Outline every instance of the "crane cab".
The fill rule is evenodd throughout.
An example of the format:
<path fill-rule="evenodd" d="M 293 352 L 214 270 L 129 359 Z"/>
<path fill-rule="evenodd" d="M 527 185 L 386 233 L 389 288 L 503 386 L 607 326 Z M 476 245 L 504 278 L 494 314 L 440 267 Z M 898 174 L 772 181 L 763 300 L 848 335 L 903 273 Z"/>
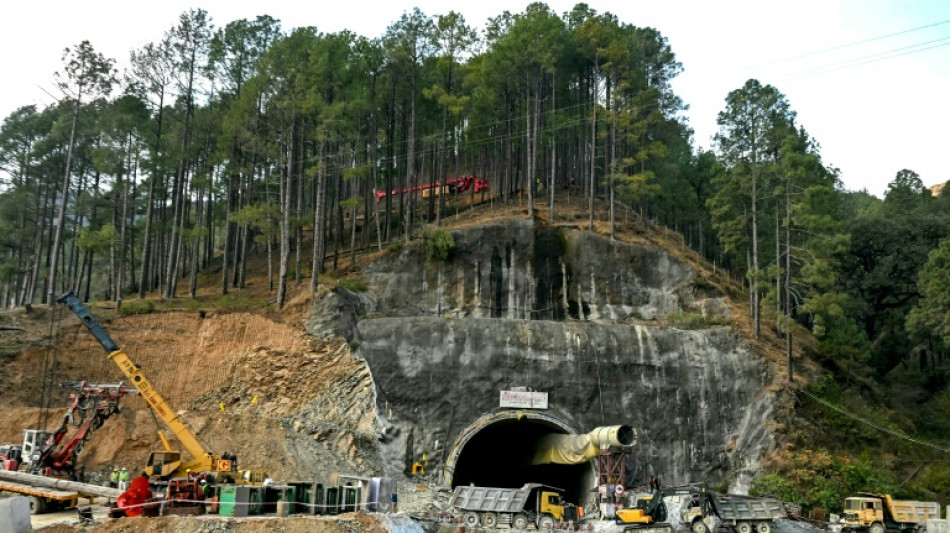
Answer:
<path fill-rule="evenodd" d="M 145 472 L 151 477 L 158 477 L 164 479 L 171 477 L 181 466 L 182 463 L 180 451 L 152 451 L 149 455 L 146 465 Z"/>

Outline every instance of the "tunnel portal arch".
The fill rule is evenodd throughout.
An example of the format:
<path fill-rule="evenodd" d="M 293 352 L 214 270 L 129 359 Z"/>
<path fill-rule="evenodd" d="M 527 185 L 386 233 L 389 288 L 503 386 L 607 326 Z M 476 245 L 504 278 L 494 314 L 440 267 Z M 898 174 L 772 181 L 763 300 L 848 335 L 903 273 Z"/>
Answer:
<path fill-rule="evenodd" d="M 551 464 L 541 465 L 530 465 L 540 438 L 551 433 L 574 435 L 579 434 L 573 427 L 554 416 L 546 413 L 513 410 L 499 412 L 480 418 L 460 432 L 452 446 L 443 471 L 442 481 L 445 486 L 452 488 L 461 485 L 508 487 L 520 487 L 527 483 L 541 483 L 565 489 L 565 499 L 573 503 L 584 504 L 595 485 L 595 465 L 593 461 L 572 465 Z"/>

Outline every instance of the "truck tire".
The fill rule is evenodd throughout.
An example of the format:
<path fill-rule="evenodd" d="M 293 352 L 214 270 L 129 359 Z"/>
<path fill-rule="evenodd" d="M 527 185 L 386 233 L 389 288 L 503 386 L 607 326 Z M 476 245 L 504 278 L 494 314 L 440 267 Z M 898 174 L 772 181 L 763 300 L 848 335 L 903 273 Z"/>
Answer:
<path fill-rule="evenodd" d="M 486 512 L 481 514 L 481 525 L 486 528 L 496 528 L 498 521 L 498 516 L 493 512 Z"/>
<path fill-rule="evenodd" d="M 46 510 L 46 501 L 44 498 L 37 496 L 30 496 L 29 500 L 30 504 L 30 513 L 33 515 L 43 514 Z"/>
<path fill-rule="evenodd" d="M 771 533 L 771 522 L 760 522 L 756 524 L 756 533 Z"/>
<path fill-rule="evenodd" d="M 882 523 L 875 523 L 870 526 L 869 531 L 871 533 L 885 533 L 885 529 Z"/>
<path fill-rule="evenodd" d="M 710 533 L 709 529 L 705 523 L 701 519 L 697 519 L 692 523 L 691 527 L 692 533 Z"/>
<path fill-rule="evenodd" d="M 479 518 L 477 513 L 469 511 L 464 514 L 462 518 L 463 524 L 469 527 L 475 527 L 479 525 Z"/>
<path fill-rule="evenodd" d="M 548 515 L 545 515 L 539 518 L 538 527 L 541 530 L 547 530 L 549 531 L 554 529 L 555 525 L 554 518 Z"/>
<path fill-rule="evenodd" d="M 752 525 L 748 522 L 739 522 L 735 528 L 737 533 L 752 533 Z"/>
<path fill-rule="evenodd" d="M 529 524 L 528 518 L 524 513 L 519 513 L 513 516 L 512 525 L 515 529 L 527 529 Z"/>

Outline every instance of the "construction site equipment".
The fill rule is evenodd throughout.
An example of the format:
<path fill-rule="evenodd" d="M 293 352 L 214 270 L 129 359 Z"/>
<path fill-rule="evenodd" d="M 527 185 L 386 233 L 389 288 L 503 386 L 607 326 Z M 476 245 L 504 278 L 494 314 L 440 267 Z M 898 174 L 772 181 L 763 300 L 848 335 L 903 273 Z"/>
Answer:
<path fill-rule="evenodd" d="M 229 476 L 233 479 L 237 474 L 237 458 L 232 455 L 223 456 L 215 454 L 200 443 L 182 419 L 168 404 L 146 377 L 142 371 L 114 341 L 77 297 L 71 292 L 66 292 L 57 299 L 58 302 L 66 304 L 76 315 L 108 353 L 108 358 L 114 362 L 127 377 L 145 400 L 155 415 L 162 420 L 192 458 L 188 460 L 183 459 L 181 451 L 172 449 L 163 431 L 158 432 L 165 451 L 151 453 L 144 471 L 150 476 L 166 479 L 177 477 L 186 477 L 188 471 L 209 473 L 219 477 Z"/>
<path fill-rule="evenodd" d="M 32 514 L 38 514 L 59 509 L 75 507 L 80 497 L 89 498 L 100 497 L 110 499 L 116 499 L 122 494 L 121 490 L 112 488 L 20 472 L 0 470 L 0 491 L 4 491 L 21 494 L 30 498 L 30 509 Z"/>
<path fill-rule="evenodd" d="M 844 508 L 843 533 L 879 533 L 905 531 L 923 531 L 928 520 L 940 518 L 940 508 L 938 502 L 927 502 L 904 500 L 895 500 L 888 494 L 859 493 L 858 496 L 846 498 Z"/>
<path fill-rule="evenodd" d="M 0 448 L 0 470 L 5 470 L 14 471 L 18 470 L 19 466 L 22 462 L 22 447 L 18 445 L 2 445 Z"/>
<path fill-rule="evenodd" d="M 29 462 L 31 473 L 54 477 L 71 478 L 75 473 L 75 460 L 83 451 L 85 443 L 102 424 L 113 414 L 119 412 L 119 400 L 128 392 L 124 383 L 110 384 L 100 384 L 81 382 L 61 382 L 60 387 L 75 390 L 69 395 L 70 403 L 59 427 L 50 434 L 41 446 L 35 448 Z M 69 440 L 64 440 L 71 426 L 78 428 Z"/>
<path fill-rule="evenodd" d="M 487 528 L 493 528 L 505 525 L 519 529 L 523 529 L 533 524 L 540 529 L 553 529 L 557 524 L 567 521 L 577 521 L 579 517 L 578 509 L 573 505 L 562 500 L 563 490 L 545 485 L 529 483 L 520 488 L 507 488 L 460 486 L 456 488 L 449 502 L 450 506 L 462 513 L 462 521 L 465 526 L 472 527 L 480 525 Z"/>
<path fill-rule="evenodd" d="M 532 462 L 533 465 L 550 464 L 580 464 L 598 457 L 602 450 L 630 447 L 636 442 L 636 432 L 629 426 L 623 425 L 599 427 L 585 434 L 577 435 L 572 435 L 553 433 L 546 435 L 539 440 L 535 455 Z"/>
<path fill-rule="evenodd" d="M 700 492 L 690 505 L 681 509 L 682 521 L 689 526 L 694 533 L 708 533 L 716 528 L 710 526 L 711 522 L 707 518 L 714 515 L 720 523 L 733 527 L 737 533 L 771 533 L 773 520 L 781 518 L 786 518 L 788 514 L 782 502 L 774 498 L 726 494 L 719 494 L 700 486 Z"/>
<path fill-rule="evenodd" d="M 489 189 L 489 183 L 485 178 L 477 177 L 473 175 L 468 175 L 446 179 L 444 182 L 437 181 L 425 183 L 418 185 L 401 189 L 394 189 L 388 192 L 374 189 L 374 194 L 378 203 L 387 196 L 395 196 L 412 192 L 421 193 L 423 198 L 427 198 L 432 194 L 437 195 L 460 194 L 474 188 L 474 192 L 479 192 Z"/>
<path fill-rule="evenodd" d="M 628 525 L 624 530 L 629 531 L 651 529 L 672 532 L 674 528 L 668 522 L 667 510 L 664 498 L 678 496 L 686 500 L 686 504 L 680 507 L 680 519 L 695 533 L 708 533 L 715 529 L 716 522 L 730 526 L 738 533 L 771 533 L 772 523 L 775 519 L 787 517 L 787 513 L 781 501 L 768 497 L 758 497 L 715 493 L 707 489 L 703 483 L 663 489 L 655 493 L 651 497 L 638 500 L 637 507 L 616 510 L 617 523 Z"/>
<path fill-rule="evenodd" d="M 646 533 L 673 533 L 674 529 L 672 525 L 668 523 L 668 513 L 664 498 L 674 496 L 693 498 L 697 497 L 700 492 L 699 487 L 691 485 L 689 486 L 671 487 L 663 489 L 651 495 L 638 498 L 636 507 L 619 509 L 615 513 L 617 523 L 626 526 L 623 531 L 636 531 Z"/>

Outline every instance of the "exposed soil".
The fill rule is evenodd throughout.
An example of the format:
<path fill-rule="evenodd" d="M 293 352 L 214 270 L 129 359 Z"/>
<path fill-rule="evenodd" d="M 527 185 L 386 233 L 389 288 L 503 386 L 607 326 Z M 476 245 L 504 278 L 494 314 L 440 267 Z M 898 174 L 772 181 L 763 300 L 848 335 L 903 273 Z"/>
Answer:
<path fill-rule="evenodd" d="M 375 412 L 372 382 L 365 364 L 353 357 L 342 339 L 319 339 L 309 336 L 300 325 L 295 327 L 263 315 L 247 313 L 162 312 L 103 321 L 113 339 L 128 353 L 170 405 L 180 413 L 200 439 L 212 450 L 237 452 L 244 467 L 261 468 L 282 479 L 309 479 L 339 471 L 362 474 L 369 466 L 365 454 L 372 460 Z M 44 362 L 55 356 L 53 383 L 82 380 L 115 383 L 125 378 L 90 333 L 71 316 L 64 318 L 50 349 L 42 336 L 50 314 L 34 311 L 33 315 L 12 314 L 7 321 L 23 328 L 14 340 L 3 339 L 7 352 L 0 364 L 0 396 L 4 403 L 0 442 L 20 442 L 24 428 L 37 428 L 41 421 L 42 370 Z M 130 394 L 121 400 L 122 412 L 111 417 L 87 444 L 80 462 L 89 475 L 117 464 L 133 469 L 142 464 L 149 451 L 160 447 L 155 425 L 142 399 Z M 69 392 L 54 386 L 47 428 L 58 427 Z M 309 296 L 291 304 L 290 308 L 309 305 Z M 18 343 L 27 346 L 15 355 L 10 353 Z"/>

